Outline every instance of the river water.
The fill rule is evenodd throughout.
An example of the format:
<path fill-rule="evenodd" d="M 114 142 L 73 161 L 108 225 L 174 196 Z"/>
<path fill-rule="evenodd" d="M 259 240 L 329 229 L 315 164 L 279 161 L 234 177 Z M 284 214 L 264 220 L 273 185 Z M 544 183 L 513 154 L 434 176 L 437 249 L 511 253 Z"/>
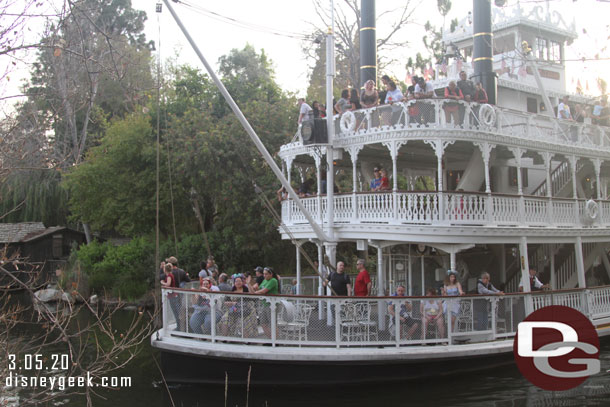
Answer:
<path fill-rule="evenodd" d="M 143 344 L 134 360 L 127 366 L 112 375 L 132 377 L 132 387 L 102 392 L 103 398 L 94 399 L 94 407 L 156 407 L 177 406 L 181 407 L 226 406 L 257 406 L 265 407 L 286 406 L 290 407 L 313 406 L 353 407 L 366 406 L 488 406 L 500 407 L 541 406 L 610 406 L 610 341 L 604 340 L 601 351 L 601 372 L 573 390 L 562 392 L 544 391 L 530 384 L 519 372 L 515 365 L 489 371 L 400 383 L 354 386 L 288 389 L 278 388 L 250 388 L 228 385 L 226 399 L 224 386 L 172 385 L 167 389 L 163 383 L 156 362 L 159 358 L 158 352 L 147 342 Z M 132 311 L 120 311 L 114 315 L 118 326 L 129 322 L 132 317 Z M 56 406 L 84 406 L 84 400 L 74 397 L 52 404 Z M 201 369 L 206 368 L 203 362 Z"/>

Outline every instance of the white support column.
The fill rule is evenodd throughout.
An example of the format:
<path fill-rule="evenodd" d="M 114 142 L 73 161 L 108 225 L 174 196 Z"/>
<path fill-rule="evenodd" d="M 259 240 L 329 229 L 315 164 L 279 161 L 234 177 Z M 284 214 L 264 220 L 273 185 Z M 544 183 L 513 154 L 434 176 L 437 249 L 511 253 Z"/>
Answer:
<path fill-rule="evenodd" d="M 493 223 L 493 199 L 491 195 L 490 168 L 490 158 L 492 149 L 497 145 L 484 142 L 485 143 L 473 143 L 480 149 L 484 163 L 485 185 L 485 191 L 487 195 L 487 219 L 490 224 Z"/>
<path fill-rule="evenodd" d="M 554 244 L 556 243 L 550 244 L 550 274 L 551 272 L 550 281 L 551 289 L 554 290 L 558 289 L 557 284 L 557 279 L 555 267 L 555 254 L 556 244 Z"/>
<path fill-rule="evenodd" d="M 576 167 L 578 160 L 578 158 L 574 155 L 567 157 L 569 161 L 571 171 L 572 175 L 573 189 L 573 198 L 576 199 L 578 198 L 577 191 L 577 182 L 576 171 Z"/>
<path fill-rule="evenodd" d="M 294 160 L 295 156 L 290 156 L 292 157 L 287 157 L 285 160 L 286 169 L 287 173 L 287 179 L 288 183 L 292 189 L 291 176 L 292 164 Z M 288 201 L 287 199 L 288 204 L 286 205 L 287 211 L 287 218 L 291 223 L 292 221 L 291 211 L 292 201 L 290 198 L 288 194 Z"/>
<path fill-rule="evenodd" d="M 324 265 L 323 258 L 323 248 L 322 244 L 318 243 L 317 245 L 318 253 L 318 264 L 319 268 L 318 273 L 322 270 Z M 324 307 L 325 301 L 318 301 L 318 319 L 321 320 L 324 318 Z M 318 277 L 318 296 L 322 296 L 323 292 L 324 292 L 322 283 L 323 283 L 322 277 Z"/>
<path fill-rule="evenodd" d="M 324 243 L 326 254 L 329 260 L 329 264 L 334 268 L 336 268 L 337 261 L 336 260 L 336 251 L 337 243 L 327 242 Z M 327 312 L 327 325 L 332 327 L 333 321 L 333 317 L 331 307 L 328 307 Z"/>
<path fill-rule="evenodd" d="M 350 156 L 352 163 L 352 176 L 353 180 L 352 199 L 352 218 L 354 221 L 358 219 L 359 215 L 358 211 L 357 196 L 357 160 L 359 152 L 360 152 L 364 146 L 361 145 L 357 146 L 352 146 L 346 149 Z"/>
<path fill-rule="evenodd" d="M 301 267 L 301 259 L 300 246 L 300 242 L 296 241 L 296 270 L 297 290 L 297 294 L 300 295 L 301 293 L 301 276 L 302 272 Z"/>
<path fill-rule="evenodd" d="M 449 140 L 445 141 L 440 139 L 435 139 L 429 140 L 423 139 L 424 143 L 428 144 L 434 149 L 437 159 L 437 189 L 438 201 L 439 221 L 444 221 L 444 207 L 442 189 L 443 191 L 443 174 L 442 161 L 445 148 L 449 145 L 454 143 L 456 140 Z"/>
<path fill-rule="evenodd" d="M 412 286 L 413 282 L 412 269 L 411 248 L 411 245 L 409 243 L 408 248 L 408 295 L 411 296 L 413 295 L 413 291 Z"/>
<path fill-rule="evenodd" d="M 506 245 L 504 244 L 500 244 L 500 282 L 503 284 L 507 282 L 506 267 Z"/>
<path fill-rule="evenodd" d="M 531 293 L 531 288 L 529 280 L 529 265 L 528 256 L 527 241 L 527 237 L 522 236 L 520 240 L 519 250 L 520 256 L 521 277 L 521 281 L 523 288 L 523 292 L 527 293 Z M 526 316 L 533 312 L 533 302 L 531 296 L 527 295 L 525 298 L 525 306 Z"/>
<path fill-rule="evenodd" d="M 543 159 L 544 160 L 546 177 L 547 193 L 546 195 L 548 199 L 547 205 L 548 219 L 550 225 L 554 224 L 553 206 L 552 199 L 552 188 L 551 169 L 552 159 L 555 154 L 548 152 L 539 152 Z"/>
<path fill-rule="evenodd" d="M 570 155 L 572 156 L 567 156 L 569 162 L 572 175 L 573 190 L 574 208 L 574 222 L 577 226 L 580 222 L 580 216 L 578 203 L 577 186 L 576 166 L 579 159 L 574 155 Z"/>
<path fill-rule="evenodd" d="M 321 198 L 322 190 L 321 167 L 321 157 L 314 152 L 310 154 L 314 159 L 316 168 L 317 184 L 317 192 L 316 203 L 318 214 L 318 220 L 321 226 L 323 223 L 322 212 L 322 196 Z M 327 187 L 328 189 L 328 184 Z"/>
<path fill-rule="evenodd" d="M 392 173 L 393 175 L 393 218 L 395 222 L 398 222 L 398 198 L 397 193 L 398 189 L 397 178 L 398 173 L 397 166 L 397 160 L 398 152 L 401 147 L 407 143 L 407 141 L 395 141 L 385 142 L 382 143 L 385 147 L 389 149 L 392 161 L 393 169 Z"/>
<path fill-rule="evenodd" d="M 452 251 L 448 254 L 450 254 L 450 269 L 454 271 L 457 271 L 456 264 L 456 252 Z"/>
<path fill-rule="evenodd" d="M 584 264 L 584 258 L 582 248 L 582 238 L 577 235 L 575 243 L 575 256 L 577 273 L 578 281 L 578 288 L 586 288 L 586 284 Z"/>
<path fill-rule="evenodd" d="M 601 188 L 601 180 L 600 176 L 601 172 L 601 168 L 602 160 L 598 158 L 596 159 L 591 159 L 592 162 L 594 167 L 596 178 L 596 196 L 597 200 L 602 199 Z"/>
<path fill-rule="evenodd" d="M 521 224 L 525 224 L 525 203 L 523 195 L 522 178 L 521 169 L 522 157 L 525 150 L 519 147 L 509 148 L 512 153 L 515 159 L 517 167 L 517 175 L 518 193 L 520 197 L 520 203 L 519 207 L 520 219 Z"/>
<path fill-rule="evenodd" d="M 384 271 L 383 264 L 384 266 L 383 257 L 383 250 L 382 246 L 377 246 L 377 296 L 384 296 L 384 288 L 385 284 L 384 277 Z M 385 330 L 385 323 L 386 307 L 382 306 L 377 307 L 378 315 L 378 326 L 380 330 Z"/>

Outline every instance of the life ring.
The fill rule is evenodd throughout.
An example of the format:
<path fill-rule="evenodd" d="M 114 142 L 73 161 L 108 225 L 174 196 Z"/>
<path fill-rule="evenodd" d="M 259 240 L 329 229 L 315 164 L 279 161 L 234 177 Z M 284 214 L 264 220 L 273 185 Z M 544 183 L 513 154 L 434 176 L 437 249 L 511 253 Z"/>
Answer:
<path fill-rule="evenodd" d="M 491 127 L 495 125 L 496 119 L 496 114 L 494 109 L 491 105 L 487 104 L 481 104 L 479 112 L 479 120 L 481 124 Z"/>
<path fill-rule="evenodd" d="M 599 213 L 599 205 L 593 200 L 591 199 L 586 202 L 585 209 L 585 215 L 592 221 L 593 221 L 598 217 Z"/>
<path fill-rule="evenodd" d="M 343 113 L 340 120 L 340 127 L 342 131 L 342 132 L 346 133 L 350 132 L 354 130 L 356 124 L 356 120 L 355 116 L 352 111 L 348 111 L 344 113 Z"/>

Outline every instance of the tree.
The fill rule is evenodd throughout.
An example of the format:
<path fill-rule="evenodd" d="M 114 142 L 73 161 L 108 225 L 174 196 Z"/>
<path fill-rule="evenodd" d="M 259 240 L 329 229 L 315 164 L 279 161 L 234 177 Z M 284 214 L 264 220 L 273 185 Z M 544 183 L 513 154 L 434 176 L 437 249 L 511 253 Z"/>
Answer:
<path fill-rule="evenodd" d="M 360 73 L 359 66 L 360 62 L 359 45 L 360 21 L 360 8 L 358 0 L 344 0 L 335 7 L 336 62 L 337 72 L 336 83 L 339 90 L 343 88 L 360 86 Z M 395 62 L 392 51 L 399 46 L 403 47 L 409 42 L 402 35 L 408 24 L 412 22 L 416 9 L 423 2 L 415 0 L 406 0 L 405 5 L 396 9 L 386 10 L 378 14 L 377 33 L 384 32 L 384 36 L 377 37 L 378 65 L 380 72 L 388 65 Z M 313 40 L 326 33 L 327 27 L 331 27 L 331 14 L 323 0 L 315 0 L 314 4 L 320 23 L 312 23 L 313 30 L 309 41 L 304 42 L 303 47 L 304 53 L 313 63 L 312 73 L 310 77 L 310 88 L 307 95 L 323 101 L 323 93 L 321 94 L 314 89 L 324 87 L 324 62 L 321 56 L 325 49 L 324 45 L 316 44 Z"/>

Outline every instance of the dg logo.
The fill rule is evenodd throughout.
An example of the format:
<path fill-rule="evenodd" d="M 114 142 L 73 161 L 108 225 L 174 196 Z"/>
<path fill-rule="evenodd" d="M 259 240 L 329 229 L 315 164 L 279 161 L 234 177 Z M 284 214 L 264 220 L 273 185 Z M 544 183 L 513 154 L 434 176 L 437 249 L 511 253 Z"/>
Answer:
<path fill-rule="evenodd" d="M 561 306 L 549 306 L 540 309 L 529 315 L 523 322 L 519 323 L 513 349 L 516 363 L 521 373 L 533 384 L 545 390 L 560 391 L 571 389 L 581 384 L 590 376 L 600 372 L 599 349 L 599 338 L 593 325 L 588 318 L 578 311 L 572 308 Z"/>

